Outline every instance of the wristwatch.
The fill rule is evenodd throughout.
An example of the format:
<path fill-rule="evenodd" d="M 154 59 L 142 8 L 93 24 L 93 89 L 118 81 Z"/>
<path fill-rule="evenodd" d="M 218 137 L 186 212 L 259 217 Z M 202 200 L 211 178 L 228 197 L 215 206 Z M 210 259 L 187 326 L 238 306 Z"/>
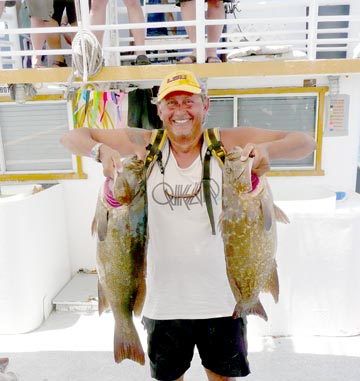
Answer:
<path fill-rule="evenodd" d="M 100 147 L 104 144 L 102 143 L 96 143 L 92 148 L 90 152 L 90 156 L 93 160 L 97 162 L 101 162 L 100 157 Z"/>

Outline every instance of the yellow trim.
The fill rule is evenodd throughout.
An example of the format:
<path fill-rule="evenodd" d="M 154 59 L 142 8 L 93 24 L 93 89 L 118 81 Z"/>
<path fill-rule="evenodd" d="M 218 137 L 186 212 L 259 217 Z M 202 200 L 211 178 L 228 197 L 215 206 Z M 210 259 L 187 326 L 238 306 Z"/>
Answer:
<path fill-rule="evenodd" d="M 44 94 L 42 95 L 37 95 L 32 98 L 27 98 L 26 100 L 27 102 L 32 101 L 66 101 L 63 94 Z M 0 102 L 14 102 L 11 98 L 10 96 L 0 96 Z"/>
<path fill-rule="evenodd" d="M 225 96 L 246 95 L 253 94 L 255 95 L 272 94 L 276 94 L 291 93 L 289 94 L 298 93 L 320 93 L 324 92 L 325 93 L 330 89 L 326 86 L 322 87 L 286 87 L 270 88 L 257 88 L 235 89 L 208 89 L 208 96 Z"/>
<path fill-rule="evenodd" d="M 55 173 L 43 173 L 35 174 L 37 173 L 21 174 L 14 174 L 0 175 L 0 182 L 12 182 L 17 181 L 15 182 L 28 181 L 46 181 L 63 180 L 82 179 L 86 179 L 89 177 L 83 173 L 81 174 L 73 172 L 71 173 L 63 173 L 59 174 Z"/>
<path fill-rule="evenodd" d="M 49 181 L 60 180 L 83 179 L 87 179 L 88 175 L 83 172 L 82 158 L 80 156 L 76 156 L 76 166 L 77 172 L 50 173 L 39 173 L 33 172 L 34 173 L 5 174 L 0 174 L 0 182 L 26 181 Z M 47 94 L 43 95 L 38 95 L 33 98 L 32 101 L 66 101 L 63 94 Z M 0 102 L 13 102 L 10 97 L 6 96 L 4 97 L 0 97 Z"/>
<path fill-rule="evenodd" d="M 190 64 L 182 65 L 182 69 L 192 71 L 196 76 L 204 78 L 239 77 L 277 76 L 312 75 L 343 75 L 356 74 L 360 73 L 359 59 L 325 59 L 321 60 L 301 60 L 253 62 L 224 63 L 212 64 Z M 103 67 L 97 76 L 90 78 L 88 82 L 140 81 L 157 80 L 161 79 L 175 70 L 178 70 L 178 65 L 174 64 L 160 65 Z M 0 71 L 0 83 L 67 83 L 72 74 L 72 68 L 43 68 L 41 69 L 17 69 L 19 70 L 8 69 Z M 75 82 L 82 82 L 78 80 Z"/>
<path fill-rule="evenodd" d="M 268 173 L 269 176 L 322 176 L 326 173 L 321 168 L 322 147 L 322 143 L 324 124 L 325 100 L 325 95 L 329 89 L 327 86 L 322 87 L 294 87 L 272 88 L 262 88 L 240 89 L 208 89 L 208 96 L 225 96 L 248 95 L 252 94 L 256 95 L 273 94 L 278 94 L 311 93 L 318 93 L 317 125 L 316 136 L 317 149 L 315 155 L 315 168 L 312 170 L 284 170 L 286 171 L 273 170 Z"/>

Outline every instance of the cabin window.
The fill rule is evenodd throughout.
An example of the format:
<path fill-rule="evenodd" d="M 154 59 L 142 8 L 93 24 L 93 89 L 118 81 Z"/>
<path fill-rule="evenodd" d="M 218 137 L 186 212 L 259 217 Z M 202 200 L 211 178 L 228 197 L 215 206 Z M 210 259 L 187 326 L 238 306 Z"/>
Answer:
<path fill-rule="evenodd" d="M 233 126 L 246 127 L 258 127 L 268 129 L 291 131 L 303 131 L 316 139 L 318 144 L 318 150 L 311 155 L 301 160 L 296 161 L 284 160 L 279 160 L 271 162 L 272 175 L 323 175 L 321 168 L 321 145 L 325 94 L 328 88 L 280 88 L 276 89 L 222 90 L 209 90 L 211 105 L 206 128 L 215 127 L 228 128 Z M 226 95 L 220 96 L 218 96 L 226 91 Z"/>
<path fill-rule="evenodd" d="M 62 101 L 30 101 L 24 104 L 20 104 L 12 102 L 0 102 L 0 181 L 34 180 L 45 180 L 82 177 L 81 161 L 70 154 L 60 143 L 61 136 L 68 130 L 72 122 L 71 117 L 71 109 L 65 100 Z"/>

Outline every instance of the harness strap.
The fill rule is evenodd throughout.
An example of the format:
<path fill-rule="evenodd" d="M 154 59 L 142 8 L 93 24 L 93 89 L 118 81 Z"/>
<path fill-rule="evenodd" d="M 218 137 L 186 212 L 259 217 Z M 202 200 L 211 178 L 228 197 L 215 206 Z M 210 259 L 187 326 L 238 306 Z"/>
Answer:
<path fill-rule="evenodd" d="M 167 135 L 167 131 L 163 129 L 158 129 L 160 130 L 154 130 L 151 141 L 151 143 L 146 146 L 146 150 L 148 150 L 148 153 L 145 159 L 144 165 L 146 170 L 146 177 L 148 177 L 150 173 L 150 169 L 154 160 L 157 160 L 160 166 L 160 169 L 163 174 L 162 162 L 161 161 L 162 155 L 162 151 L 161 150 L 165 142 Z"/>
<path fill-rule="evenodd" d="M 204 131 L 205 138 L 208 145 L 208 148 L 212 154 L 216 157 L 222 167 L 224 166 L 226 152 L 224 147 L 220 140 L 220 137 L 218 128 L 209 128 Z"/>
<path fill-rule="evenodd" d="M 216 234 L 214 217 L 211 199 L 210 174 L 210 161 L 212 153 L 217 159 L 223 168 L 225 159 L 226 152 L 220 140 L 218 129 L 214 128 L 204 130 L 204 134 L 208 147 L 205 154 L 203 169 L 203 187 L 204 197 L 209 217 L 213 235 Z"/>

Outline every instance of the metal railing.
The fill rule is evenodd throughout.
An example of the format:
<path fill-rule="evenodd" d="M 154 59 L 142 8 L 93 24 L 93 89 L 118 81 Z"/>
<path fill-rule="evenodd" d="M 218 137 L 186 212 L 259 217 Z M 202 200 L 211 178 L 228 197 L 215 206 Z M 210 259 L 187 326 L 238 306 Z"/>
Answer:
<path fill-rule="evenodd" d="M 116 9 L 116 12 L 108 12 L 108 21 L 106 25 L 90 25 L 88 1 L 81 1 L 81 16 L 77 27 L 23 28 L 19 26 L 15 7 L 7 8 L 0 21 L 0 68 L 18 69 L 26 66 L 24 58 L 34 55 L 48 56 L 61 54 L 72 55 L 71 46 L 66 46 L 62 49 L 48 49 L 36 50 L 21 48 L 21 40 L 31 41 L 30 34 L 41 33 L 78 33 L 82 30 L 104 30 L 106 35 L 102 48 L 106 65 L 126 65 L 135 59 L 137 51 L 146 50 L 150 59 L 161 61 L 166 63 L 185 55 L 196 48 L 197 63 L 204 63 L 206 58 L 205 48 L 215 47 L 219 56 L 225 57 L 236 49 L 244 49 L 251 46 L 266 47 L 284 45 L 288 46 L 293 50 L 298 50 L 306 54 L 306 59 L 313 60 L 329 56 L 325 58 L 354 58 L 354 53 L 360 42 L 360 5 L 358 0 L 297 0 L 271 1 L 239 0 L 224 4 L 226 11 L 225 19 L 210 20 L 205 18 L 206 2 L 196 1 L 196 20 L 188 21 L 181 21 L 179 9 L 173 3 L 154 5 L 145 3 L 143 7 L 145 15 L 152 13 L 172 13 L 176 15 L 176 21 L 128 24 L 127 19 L 126 8 L 115 0 L 109 0 L 108 8 Z M 170 28 L 183 29 L 187 26 L 196 26 L 196 43 L 190 41 L 185 34 L 147 37 L 143 46 L 130 45 L 132 40 L 129 29 L 160 28 Z M 206 28 L 211 25 L 225 25 L 220 41 L 213 43 L 207 41 Z M 330 10 L 344 9 L 346 14 L 322 14 L 321 10 L 328 6 Z"/>

